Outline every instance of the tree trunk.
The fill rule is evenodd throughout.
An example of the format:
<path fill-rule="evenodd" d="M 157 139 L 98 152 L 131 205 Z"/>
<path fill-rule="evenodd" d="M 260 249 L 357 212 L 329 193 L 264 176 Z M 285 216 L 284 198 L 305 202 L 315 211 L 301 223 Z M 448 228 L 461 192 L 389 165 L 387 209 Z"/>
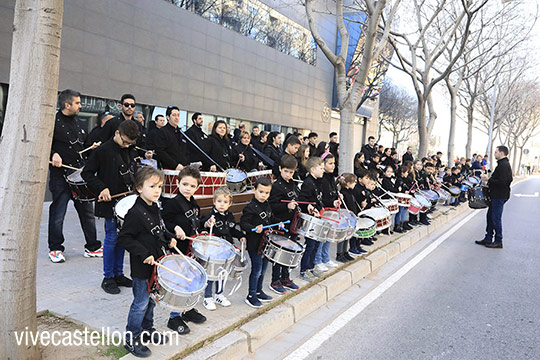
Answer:
<path fill-rule="evenodd" d="M 419 160 L 427 155 L 428 144 L 429 140 L 429 136 L 427 132 L 426 121 L 426 100 L 422 96 L 418 96 L 418 112 L 417 116 L 418 124 L 419 146 L 418 155 Z"/>
<path fill-rule="evenodd" d="M 520 170 L 516 165 L 517 155 L 518 149 L 520 149 L 517 144 L 517 140 L 518 139 L 514 138 L 514 142 L 515 146 L 514 145 L 513 153 L 512 168 L 514 169 L 514 173 L 517 174 L 519 174 L 519 170 Z"/>
<path fill-rule="evenodd" d="M 518 168 L 521 168 L 523 153 L 523 147 L 526 145 L 523 145 L 520 149 L 520 153 L 519 157 Z M 525 172 L 524 174 L 526 174 Z"/>
<path fill-rule="evenodd" d="M 457 101 L 457 95 L 455 91 L 452 91 L 451 86 L 447 82 L 447 87 L 449 91 L 450 97 L 450 125 L 448 143 L 448 163 L 449 165 L 454 157 L 454 147 L 455 129 L 456 123 Z"/>
<path fill-rule="evenodd" d="M 428 142 L 430 137 L 436 121 L 438 115 L 436 113 L 432 98 L 431 93 L 430 93 L 427 98 L 427 102 L 429 114 L 429 122 L 427 125 L 427 136 Z"/>
<path fill-rule="evenodd" d="M 63 7 L 63 0 L 17 0 L 15 7 L 9 92 L 3 135 L 0 141 L 0 153 L 10 155 L 2 157 L 0 168 L 0 245 L 0 277 L 2 290 L 0 294 L 0 359 L 40 359 L 39 347 L 29 344 L 17 345 L 15 333 L 22 334 L 25 329 L 35 335 L 37 329 L 36 306 L 36 271 L 38 240 L 53 129 L 57 95 Z"/>
<path fill-rule="evenodd" d="M 354 125 L 355 111 L 349 100 L 341 107 L 340 118 L 340 142 L 339 170 L 340 174 L 345 172 L 349 173 L 353 173 L 353 161 L 354 155 L 353 144 L 352 142 L 354 138 Z"/>
<path fill-rule="evenodd" d="M 467 109 L 467 123 L 468 127 L 467 136 L 466 153 L 466 157 L 469 158 L 471 157 L 472 148 L 472 144 L 474 115 L 474 110 L 473 108 L 474 104 L 473 101 Z"/>

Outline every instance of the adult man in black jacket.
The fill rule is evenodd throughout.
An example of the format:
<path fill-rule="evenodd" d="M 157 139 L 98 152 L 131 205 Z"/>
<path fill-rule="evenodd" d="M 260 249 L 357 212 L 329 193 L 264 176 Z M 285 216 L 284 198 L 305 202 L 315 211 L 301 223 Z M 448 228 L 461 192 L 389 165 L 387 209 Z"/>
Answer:
<path fill-rule="evenodd" d="M 366 144 L 362 147 L 361 152 L 364 153 L 366 165 L 370 163 L 373 156 L 378 153 L 375 144 L 375 139 L 373 136 L 369 136 L 368 139 L 368 144 Z"/>
<path fill-rule="evenodd" d="M 208 155 L 208 135 L 203 132 L 202 128 L 203 122 L 203 118 L 201 113 L 193 113 L 192 118 L 193 125 L 186 131 L 185 135 L 198 146 L 201 150 L 198 149 L 188 140 L 188 144 L 189 158 L 191 162 L 199 162 L 203 163 L 208 161 L 206 156 L 200 152 L 202 149 Z"/>
<path fill-rule="evenodd" d="M 414 162 L 414 158 L 412 153 L 412 149 L 409 145 L 409 147 L 407 147 L 407 150 L 402 157 L 402 164 L 405 164 L 407 161 Z"/>
<path fill-rule="evenodd" d="M 49 257 L 53 263 L 60 263 L 66 261 L 63 254 L 64 248 L 63 224 L 69 200 L 72 199 L 80 220 L 86 242 L 84 257 L 102 257 L 102 249 L 101 244 L 96 238 L 96 229 L 92 203 L 74 200 L 69 187 L 64 177 L 66 171 L 61 165 L 81 166 L 77 163 L 81 160 L 79 151 L 83 150 L 83 146 L 86 135 L 85 131 L 78 125 L 76 117 L 81 108 L 80 93 L 68 89 L 61 92 L 58 99 L 60 110 L 56 115 L 51 152 L 51 160 L 49 184 L 49 188 L 52 194 L 52 202 L 49 208 L 48 242 L 49 246 Z"/>
<path fill-rule="evenodd" d="M 164 169 L 182 170 L 184 166 L 188 165 L 187 148 L 187 141 L 178 127 L 180 118 L 179 116 L 180 112 L 178 106 L 169 106 L 166 111 L 166 115 L 168 122 L 164 127 L 159 130 L 158 141 L 156 145 L 157 155 Z"/>
<path fill-rule="evenodd" d="M 510 196 L 510 185 L 513 180 L 511 167 L 508 158 L 508 148 L 502 145 L 497 147 L 494 153 L 495 158 L 498 162 L 497 166 L 489 179 L 486 175 L 482 174 L 482 178 L 487 184 L 491 200 L 487 215 L 487 219 L 486 234 L 483 240 L 476 241 L 477 244 L 484 245 L 489 248 L 503 248 L 502 239 L 503 239 L 502 228 L 502 216 L 504 204 L 507 202 Z M 494 241 L 492 241 L 494 235 Z"/>

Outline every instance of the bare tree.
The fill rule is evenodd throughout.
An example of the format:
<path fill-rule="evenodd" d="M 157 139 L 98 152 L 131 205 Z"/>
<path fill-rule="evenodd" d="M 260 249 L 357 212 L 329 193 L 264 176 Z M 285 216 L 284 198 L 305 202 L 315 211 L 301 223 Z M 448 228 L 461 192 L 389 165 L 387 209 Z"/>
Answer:
<path fill-rule="evenodd" d="M 36 308 L 36 268 L 39 231 L 52 137 L 58 85 L 59 63 L 63 8 L 63 0 L 17 0 L 15 5 L 9 92 L 3 135 L 0 141 L 0 152 L 10 155 L 2 157 L 0 169 L 0 241 L 0 277 L 2 288 L 0 296 L 0 359 L 40 359 L 38 346 L 30 344 L 17 345 L 15 334 L 28 330 L 36 334 L 37 327 Z"/>
<path fill-rule="evenodd" d="M 417 106 L 416 99 L 410 95 L 404 90 L 395 86 L 390 80 L 386 80 L 381 91 L 379 103 L 379 109 L 380 113 L 379 118 L 381 129 L 384 129 L 392 134 L 392 147 L 397 148 L 399 144 L 410 139 L 411 136 L 417 132 L 417 126 L 416 122 L 417 116 Z"/>
<path fill-rule="evenodd" d="M 314 8 L 314 0 L 305 0 L 304 4 L 310 30 L 315 41 L 326 57 L 334 67 L 338 102 L 340 113 L 340 161 L 339 165 L 340 171 L 351 172 L 352 170 L 354 123 L 355 114 L 364 92 L 364 86 L 374 59 L 378 59 L 385 49 L 393 19 L 397 10 L 400 0 L 389 1 L 385 0 L 356 0 L 347 4 L 347 11 L 361 11 L 366 14 L 365 20 L 357 25 L 361 27 L 365 40 L 362 56 L 354 84 L 347 89 L 347 74 L 346 61 L 348 49 L 349 35 L 345 24 L 343 0 L 335 0 L 335 15 L 338 34 L 341 40 L 341 47 L 337 54 L 330 48 L 320 34 L 318 28 Z M 384 27 L 380 28 L 382 15 L 387 3 L 391 4 L 386 14 Z"/>
<path fill-rule="evenodd" d="M 399 68 L 409 75 L 412 81 L 418 101 L 418 130 L 420 143 L 419 150 L 419 157 L 427 154 L 429 138 L 435 122 L 435 112 L 430 96 L 435 85 L 444 79 L 452 70 L 465 49 L 473 20 L 477 12 L 486 4 L 487 0 L 474 3 L 467 0 L 460 0 L 459 4 L 445 0 L 429 1 L 413 0 L 413 15 L 414 29 L 404 29 L 400 32 L 392 32 L 391 42 L 396 53 L 399 63 Z M 442 56 L 447 49 L 454 49 L 452 58 L 448 61 Z M 426 110 L 429 106 L 430 113 L 429 122 L 426 118 Z M 439 69 L 439 74 L 433 78 L 432 73 Z"/>

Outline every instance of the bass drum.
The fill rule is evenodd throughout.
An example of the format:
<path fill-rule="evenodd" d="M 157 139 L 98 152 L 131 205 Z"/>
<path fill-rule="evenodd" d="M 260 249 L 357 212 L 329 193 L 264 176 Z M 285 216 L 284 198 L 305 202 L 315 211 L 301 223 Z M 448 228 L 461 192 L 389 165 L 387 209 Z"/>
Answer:
<path fill-rule="evenodd" d="M 489 190 L 485 187 L 476 186 L 478 187 L 468 189 L 468 199 L 469 207 L 473 209 L 483 209 L 489 207 L 490 203 L 489 200 L 488 191 Z"/>

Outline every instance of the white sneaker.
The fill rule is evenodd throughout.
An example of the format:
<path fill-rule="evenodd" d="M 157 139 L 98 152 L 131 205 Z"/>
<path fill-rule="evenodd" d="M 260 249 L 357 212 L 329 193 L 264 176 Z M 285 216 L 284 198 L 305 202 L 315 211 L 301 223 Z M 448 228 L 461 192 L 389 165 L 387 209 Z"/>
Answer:
<path fill-rule="evenodd" d="M 218 294 L 214 296 L 214 302 L 224 307 L 227 307 L 231 305 L 231 302 L 222 294 Z"/>
<path fill-rule="evenodd" d="M 66 259 L 65 258 L 62 251 L 49 251 L 49 256 L 50 260 L 54 263 L 60 263 L 65 262 Z"/>
<path fill-rule="evenodd" d="M 211 298 L 204 298 L 203 303 L 204 307 L 208 310 L 211 311 L 216 310 L 216 306 L 214 300 Z"/>
<path fill-rule="evenodd" d="M 94 251 L 91 251 L 85 248 L 84 253 L 84 257 L 89 258 L 102 258 L 103 256 L 103 246 L 100 247 L 100 248 Z"/>
<path fill-rule="evenodd" d="M 320 272 L 325 272 L 329 270 L 328 267 L 321 263 L 322 264 L 317 264 L 315 267 L 316 270 Z"/>
<path fill-rule="evenodd" d="M 331 260 L 327 262 L 324 265 L 330 268 L 336 268 L 340 265 L 335 262 Z"/>

